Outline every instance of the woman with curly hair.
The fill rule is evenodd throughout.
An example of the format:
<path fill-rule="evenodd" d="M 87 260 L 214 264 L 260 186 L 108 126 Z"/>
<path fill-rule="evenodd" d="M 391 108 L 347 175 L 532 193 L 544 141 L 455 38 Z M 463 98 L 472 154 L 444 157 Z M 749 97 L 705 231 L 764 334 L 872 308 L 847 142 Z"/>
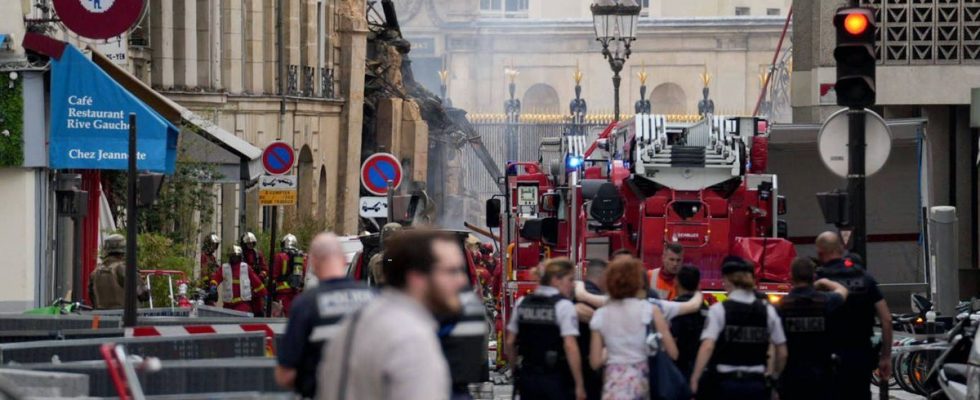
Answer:
<path fill-rule="evenodd" d="M 648 330 L 661 334 L 662 348 L 673 359 L 677 358 L 678 351 L 665 318 L 659 308 L 641 298 L 645 293 L 644 267 L 639 260 L 629 257 L 620 257 L 613 260 L 606 269 L 606 285 L 610 300 L 595 312 L 590 323 L 592 334 L 590 357 L 590 365 L 597 370 L 605 365 L 602 400 L 633 400 L 649 398 L 648 346 L 646 341 Z"/>

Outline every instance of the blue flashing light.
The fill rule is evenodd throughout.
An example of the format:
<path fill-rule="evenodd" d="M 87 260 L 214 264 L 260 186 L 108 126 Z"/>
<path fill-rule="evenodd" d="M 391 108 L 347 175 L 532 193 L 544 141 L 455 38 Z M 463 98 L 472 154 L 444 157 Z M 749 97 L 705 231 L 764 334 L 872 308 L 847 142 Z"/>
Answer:
<path fill-rule="evenodd" d="M 577 170 L 583 164 L 583 160 L 580 156 L 569 155 L 566 159 L 566 165 L 568 169 L 573 170 Z"/>

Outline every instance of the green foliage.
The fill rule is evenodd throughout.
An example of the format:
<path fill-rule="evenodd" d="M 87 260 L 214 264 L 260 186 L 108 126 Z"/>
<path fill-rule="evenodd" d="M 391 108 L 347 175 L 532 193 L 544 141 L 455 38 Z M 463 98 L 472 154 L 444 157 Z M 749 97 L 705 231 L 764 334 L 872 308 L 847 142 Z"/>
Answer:
<path fill-rule="evenodd" d="M 9 77 L 5 73 L 0 75 L 0 131 L 7 130 L 10 136 L 0 136 L 0 167 L 8 166 L 21 166 L 23 162 L 23 123 L 24 107 L 22 94 L 23 88 L 22 79 L 15 80 L 11 89 Z"/>
<path fill-rule="evenodd" d="M 287 217 L 283 222 L 281 231 L 277 240 L 281 240 L 285 234 L 290 233 L 296 236 L 299 248 L 305 251 L 315 235 L 326 230 L 328 228 L 326 223 L 318 217 L 301 217 L 294 214 L 296 213 L 287 213 Z M 277 241 L 277 249 L 279 244 Z"/>
<path fill-rule="evenodd" d="M 195 253 L 192 245 L 176 243 L 167 236 L 153 233 L 143 233 L 138 236 L 138 242 L 137 264 L 140 270 L 172 270 L 185 272 L 187 279 L 192 278 L 195 261 L 193 256 Z M 151 281 L 151 292 L 154 307 L 171 307 L 170 289 L 167 276 L 152 276 Z M 173 276 L 173 289 L 175 296 L 178 291 L 177 276 Z"/>

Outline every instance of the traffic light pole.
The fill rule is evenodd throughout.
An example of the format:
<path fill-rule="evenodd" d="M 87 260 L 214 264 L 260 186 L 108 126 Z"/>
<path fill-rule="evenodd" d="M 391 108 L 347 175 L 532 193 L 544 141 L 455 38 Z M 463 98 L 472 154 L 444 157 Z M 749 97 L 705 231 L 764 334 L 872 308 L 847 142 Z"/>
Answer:
<path fill-rule="evenodd" d="M 865 167 L 866 144 L 865 139 L 865 110 L 857 108 L 850 108 L 848 112 L 849 132 L 848 149 L 849 153 L 848 180 L 848 190 L 850 201 L 849 219 L 852 229 L 850 251 L 863 257 L 865 267 L 868 265 L 866 220 Z"/>

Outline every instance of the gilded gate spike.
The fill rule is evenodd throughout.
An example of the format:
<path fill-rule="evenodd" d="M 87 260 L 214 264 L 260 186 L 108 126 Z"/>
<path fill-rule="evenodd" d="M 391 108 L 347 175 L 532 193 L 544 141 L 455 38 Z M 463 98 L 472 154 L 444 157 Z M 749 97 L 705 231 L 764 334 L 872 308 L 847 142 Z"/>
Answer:
<path fill-rule="evenodd" d="M 576 61 L 576 69 L 573 75 L 576 85 L 580 84 L 584 76 L 583 72 L 580 69 L 579 63 L 580 62 Z"/>
<path fill-rule="evenodd" d="M 641 85 L 645 85 L 648 77 L 648 74 L 646 70 L 645 61 L 641 63 L 641 70 L 637 75 L 640 81 Z"/>
<path fill-rule="evenodd" d="M 708 87 L 712 77 L 710 73 L 708 71 L 706 66 L 704 66 L 703 72 L 699 75 L 704 87 Z"/>

